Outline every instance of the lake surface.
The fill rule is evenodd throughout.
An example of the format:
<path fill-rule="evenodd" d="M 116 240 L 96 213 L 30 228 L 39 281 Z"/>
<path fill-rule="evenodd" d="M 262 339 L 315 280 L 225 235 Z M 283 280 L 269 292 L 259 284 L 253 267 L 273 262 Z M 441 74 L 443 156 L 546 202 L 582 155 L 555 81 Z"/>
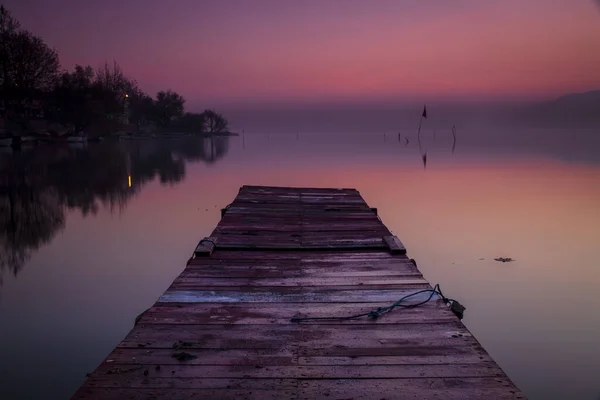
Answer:
<path fill-rule="evenodd" d="M 220 208 L 230 203 L 243 184 L 357 188 L 372 207 L 377 207 L 384 223 L 401 239 L 427 279 L 467 306 L 464 322 L 503 369 L 531 399 L 600 399 L 600 262 L 600 131 L 534 130 L 472 130 L 459 131 L 455 150 L 450 132 L 422 131 L 420 147 L 414 133 L 399 138 L 397 133 L 299 133 L 251 131 L 240 137 L 205 139 L 192 138 L 165 140 L 111 141 L 80 148 L 50 146 L 0 154 L 0 276 L 0 399 L 67 399 L 131 328 L 137 315 L 152 305 L 182 270 L 199 239 L 209 234 L 220 219 Z M 511 257 L 517 261 L 505 264 L 492 260 L 496 257 Z"/>

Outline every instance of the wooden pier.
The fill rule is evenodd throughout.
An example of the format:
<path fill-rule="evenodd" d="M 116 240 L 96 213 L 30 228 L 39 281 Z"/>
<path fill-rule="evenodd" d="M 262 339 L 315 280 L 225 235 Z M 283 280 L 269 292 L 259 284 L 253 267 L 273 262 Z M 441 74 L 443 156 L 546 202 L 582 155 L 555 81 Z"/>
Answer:
<path fill-rule="evenodd" d="M 526 398 L 508 378 L 425 279 L 407 255 L 402 243 L 393 236 L 355 189 L 284 188 L 243 186 L 232 204 L 222 210 L 222 219 L 212 234 L 200 242 L 186 268 L 154 305 L 140 316 L 129 334 L 98 367 L 75 394 L 74 399 L 443 399 L 522 399 Z M 375 318 L 368 316 L 352 319 L 305 320 L 292 318 L 346 317 L 371 312 L 390 305 L 407 295 L 422 290 L 426 291 L 407 299 L 403 306 L 422 302 L 433 296 L 432 300 L 415 308 L 396 308 Z"/>

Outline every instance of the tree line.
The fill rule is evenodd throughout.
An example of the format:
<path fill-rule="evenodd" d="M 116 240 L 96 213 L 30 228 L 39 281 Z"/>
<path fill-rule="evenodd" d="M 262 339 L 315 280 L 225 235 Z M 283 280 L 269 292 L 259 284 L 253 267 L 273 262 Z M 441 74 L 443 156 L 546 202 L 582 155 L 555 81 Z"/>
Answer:
<path fill-rule="evenodd" d="M 199 133 L 220 133 L 228 131 L 228 122 L 223 116 L 212 110 L 207 110 L 200 114 L 185 112 L 185 99 L 179 94 L 171 90 L 159 91 L 154 98 L 144 92 L 133 79 L 125 75 L 116 62 L 95 69 L 90 66 L 76 65 L 72 71 L 61 68 L 58 52 L 47 45 L 41 38 L 22 28 L 19 23 L 4 6 L 0 6 L 0 115 L 4 122 L 5 131 L 14 136 L 25 134 L 30 130 L 30 122 L 35 118 L 47 121 L 50 133 L 55 125 L 73 135 L 89 134 L 94 131 L 105 133 L 126 129 L 137 132 L 152 128 L 164 131 Z"/>

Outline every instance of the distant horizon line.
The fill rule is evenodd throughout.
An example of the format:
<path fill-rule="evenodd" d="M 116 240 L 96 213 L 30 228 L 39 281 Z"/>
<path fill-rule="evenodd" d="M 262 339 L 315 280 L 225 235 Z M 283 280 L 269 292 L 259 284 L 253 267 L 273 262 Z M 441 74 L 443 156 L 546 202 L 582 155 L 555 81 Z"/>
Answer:
<path fill-rule="evenodd" d="M 203 104 L 211 104 L 213 108 L 218 107 L 230 107 L 261 108 L 268 107 L 331 106 L 387 105 L 397 107 L 416 107 L 424 104 L 441 105 L 492 105 L 525 104 L 554 101 L 566 96 L 575 95 L 583 95 L 589 93 L 600 92 L 600 88 L 596 89 L 564 92 L 549 95 L 539 96 L 475 96 L 465 95 L 447 96 L 443 95 L 431 96 L 415 95 L 412 99 L 405 96 L 365 96 L 361 97 L 353 96 L 340 97 L 334 96 L 309 98 L 304 96 L 300 97 L 262 97 L 238 96 L 218 98 L 196 99 L 186 98 L 186 103 L 192 108 L 206 108 Z"/>

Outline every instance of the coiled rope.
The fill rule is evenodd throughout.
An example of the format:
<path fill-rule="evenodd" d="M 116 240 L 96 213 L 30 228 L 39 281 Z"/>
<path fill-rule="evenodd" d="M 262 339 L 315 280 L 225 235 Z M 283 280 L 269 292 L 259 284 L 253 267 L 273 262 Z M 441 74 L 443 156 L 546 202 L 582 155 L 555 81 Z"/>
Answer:
<path fill-rule="evenodd" d="M 455 300 L 446 297 L 442 292 L 439 284 L 436 284 L 434 288 L 421 290 L 407 295 L 401 298 L 391 305 L 386 307 L 380 307 L 372 311 L 349 316 L 337 316 L 315 317 L 295 317 L 291 318 L 290 322 L 297 323 L 308 321 L 328 321 L 326 320 L 340 321 L 351 320 L 366 317 L 373 319 L 377 319 L 381 315 L 391 311 L 396 308 L 414 308 L 425 304 L 432 300 L 435 295 L 439 295 L 446 305 L 450 304 L 451 311 L 460 319 L 463 319 L 464 310 L 467 309 Z M 406 304 L 405 303 L 408 299 L 424 293 L 429 293 L 429 297 L 425 300 L 418 303 Z"/>

